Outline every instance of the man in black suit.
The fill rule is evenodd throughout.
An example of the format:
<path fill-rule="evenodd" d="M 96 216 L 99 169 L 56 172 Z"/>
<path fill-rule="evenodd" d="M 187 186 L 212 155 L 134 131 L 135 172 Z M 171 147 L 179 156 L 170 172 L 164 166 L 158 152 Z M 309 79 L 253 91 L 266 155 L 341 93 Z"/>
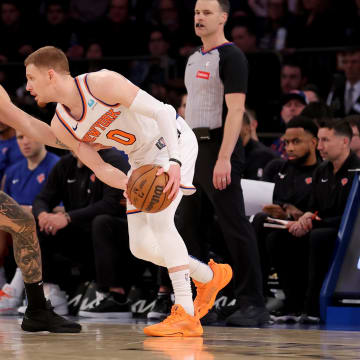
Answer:
<path fill-rule="evenodd" d="M 328 96 L 327 103 L 334 111 L 336 117 L 344 117 L 345 115 L 360 114 L 360 48 L 357 48 L 341 53 L 342 59 L 342 67 L 345 75 L 345 79 L 338 78 L 334 82 L 333 87 Z"/>

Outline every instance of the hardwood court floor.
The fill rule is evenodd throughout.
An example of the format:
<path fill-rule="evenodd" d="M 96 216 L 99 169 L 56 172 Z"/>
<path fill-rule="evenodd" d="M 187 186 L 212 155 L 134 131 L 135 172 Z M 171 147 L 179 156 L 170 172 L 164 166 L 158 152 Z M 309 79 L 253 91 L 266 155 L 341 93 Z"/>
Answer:
<path fill-rule="evenodd" d="M 154 338 L 146 337 L 142 331 L 144 324 L 135 323 L 123 324 L 116 322 L 81 322 L 83 326 L 83 332 L 79 334 L 58 334 L 40 333 L 36 334 L 22 332 L 19 325 L 20 319 L 13 317 L 1 318 L 0 319 L 0 359 L 13 360 L 91 360 L 96 359 L 113 360 L 117 359 L 126 360 L 130 359 L 153 360 L 163 359 L 176 360 L 255 359 L 360 359 L 360 332 L 350 331 L 304 330 L 271 328 L 257 329 L 250 329 L 223 327 L 204 327 L 205 333 L 204 338 Z"/>

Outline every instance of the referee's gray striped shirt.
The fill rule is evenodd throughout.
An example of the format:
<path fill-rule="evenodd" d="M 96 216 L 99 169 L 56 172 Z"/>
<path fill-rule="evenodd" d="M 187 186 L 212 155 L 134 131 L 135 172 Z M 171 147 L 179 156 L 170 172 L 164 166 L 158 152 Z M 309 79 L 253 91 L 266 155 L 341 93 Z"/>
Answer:
<path fill-rule="evenodd" d="M 185 113 L 185 119 L 191 128 L 206 127 L 213 129 L 222 127 L 226 113 L 224 106 L 225 101 L 224 96 L 229 93 L 246 93 L 248 72 L 246 59 L 242 51 L 236 47 L 233 43 L 226 43 L 204 53 L 200 48 L 189 57 L 185 72 L 185 83 L 188 95 Z"/>

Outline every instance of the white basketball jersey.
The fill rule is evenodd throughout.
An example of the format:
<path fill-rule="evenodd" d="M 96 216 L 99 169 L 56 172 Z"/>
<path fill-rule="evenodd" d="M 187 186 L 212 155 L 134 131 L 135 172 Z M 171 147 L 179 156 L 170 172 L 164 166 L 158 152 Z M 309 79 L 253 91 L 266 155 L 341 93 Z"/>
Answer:
<path fill-rule="evenodd" d="M 134 112 L 123 106 L 118 104 L 107 104 L 94 96 L 91 91 L 88 85 L 87 78 L 88 74 L 84 74 L 75 78 L 75 82 L 82 100 L 83 110 L 81 118 L 77 120 L 73 118 L 68 109 L 63 105 L 58 103 L 56 109 L 56 114 L 59 120 L 72 135 L 79 141 L 91 143 L 98 143 L 107 146 L 113 146 L 123 151 L 128 154 L 130 163 L 142 163 L 146 158 L 151 158 L 151 154 L 165 147 L 165 143 L 161 137 L 157 122 L 153 119 Z M 181 126 L 180 121 L 176 121 L 178 130 Z"/>

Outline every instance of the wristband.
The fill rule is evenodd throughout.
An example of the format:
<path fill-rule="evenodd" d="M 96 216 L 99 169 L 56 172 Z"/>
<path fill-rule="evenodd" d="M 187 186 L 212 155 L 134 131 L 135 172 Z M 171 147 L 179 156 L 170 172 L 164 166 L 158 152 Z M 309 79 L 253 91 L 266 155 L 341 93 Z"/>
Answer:
<path fill-rule="evenodd" d="M 179 164 L 180 168 L 182 165 L 182 164 L 180 160 L 174 158 L 170 158 L 169 160 L 170 162 L 174 162 L 178 164 Z"/>

